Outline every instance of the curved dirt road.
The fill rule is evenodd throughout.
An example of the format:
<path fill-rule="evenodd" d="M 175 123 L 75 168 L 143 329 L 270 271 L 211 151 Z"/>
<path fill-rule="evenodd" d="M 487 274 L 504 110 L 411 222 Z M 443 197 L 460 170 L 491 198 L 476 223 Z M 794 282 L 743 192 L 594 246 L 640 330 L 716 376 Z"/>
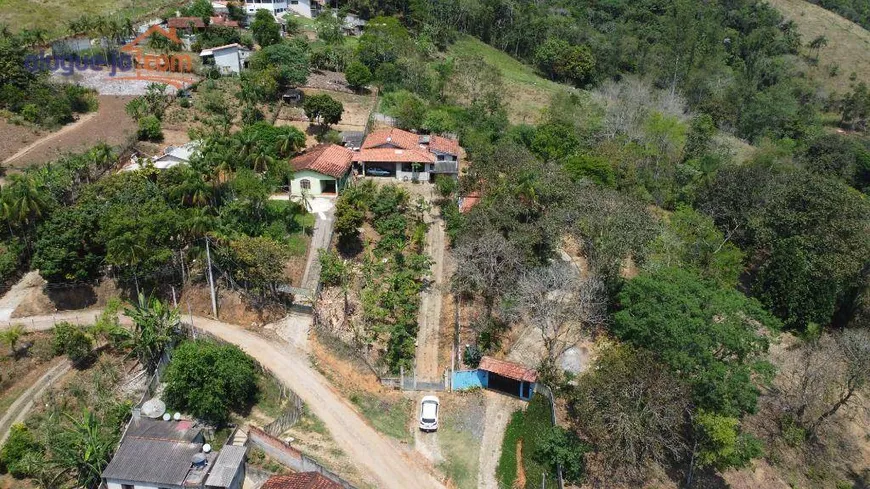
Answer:
<path fill-rule="evenodd" d="M 68 361 L 62 361 L 51 368 L 39 379 L 19 396 L 16 400 L 7 410 L 0 419 L 0 446 L 5 441 L 12 426 L 17 423 L 23 422 L 26 415 L 32 408 L 36 399 L 54 382 L 70 370 L 71 366 Z"/>
<path fill-rule="evenodd" d="M 332 388 L 324 377 L 311 366 L 307 354 L 290 345 L 264 338 L 234 325 L 194 316 L 194 326 L 238 346 L 263 365 L 269 368 L 280 381 L 299 395 L 317 417 L 323 421 L 336 443 L 345 450 L 359 468 L 377 482 L 379 488 L 393 489 L 444 488 L 428 468 L 413 458 L 413 452 L 401 450 L 397 445 L 377 432 L 337 393 Z M 57 320 L 79 324 L 89 324 L 101 312 L 99 308 L 61 313 L 55 315 L 15 318 L 13 322 L 23 324 L 28 331 L 51 329 Z"/>

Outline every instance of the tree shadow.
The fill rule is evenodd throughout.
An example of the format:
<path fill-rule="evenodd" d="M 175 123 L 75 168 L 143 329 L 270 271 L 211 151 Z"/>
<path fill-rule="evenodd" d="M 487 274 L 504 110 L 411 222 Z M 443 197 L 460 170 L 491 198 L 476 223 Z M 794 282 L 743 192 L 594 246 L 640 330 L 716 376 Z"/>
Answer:
<path fill-rule="evenodd" d="M 55 306 L 59 310 L 73 310 L 84 309 L 94 305 L 97 301 L 97 295 L 93 286 L 89 285 L 75 285 L 68 287 L 65 286 L 57 288 L 47 287 L 44 290 L 47 297 Z"/>

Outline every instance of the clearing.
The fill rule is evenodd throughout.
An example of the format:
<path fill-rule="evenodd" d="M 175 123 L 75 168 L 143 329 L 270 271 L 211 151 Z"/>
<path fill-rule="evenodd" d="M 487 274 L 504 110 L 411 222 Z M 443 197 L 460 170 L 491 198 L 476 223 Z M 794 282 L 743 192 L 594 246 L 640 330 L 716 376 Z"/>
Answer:
<path fill-rule="evenodd" d="M 843 94 L 849 90 L 851 85 L 857 82 L 870 80 L 870 32 L 858 25 L 832 12 L 803 0 L 770 0 L 771 5 L 775 7 L 788 19 L 796 23 L 805 45 L 820 35 L 824 35 L 828 40 L 828 46 L 820 51 L 818 66 L 808 66 L 808 72 L 811 77 L 819 82 L 829 91 Z M 830 69 L 832 65 L 840 67 L 837 76 L 830 76 Z M 856 73 L 856 82 L 849 79 L 852 72 Z M 814 56 L 811 52 L 807 56 Z"/>
<path fill-rule="evenodd" d="M 125 144 L 134 134 L 136 130 L 135 122 L 125 113 L 125 105 L 133 97 L 113 96 L 99 96 L 100 105 L 97 112 L 82 115 L 79 120 L 56 131 L 45 135 L 38 139 L 28 135 L 20 127 L 5 123 L 0 124 L 0 140 L 4 141 L 3 148 L 9 156 L 2 163 L 5 168 L 23 168 L 47 162 L 68 153 L 80 152 L 102 142 L 115 146 Z"/>
<path fill-rule="evenodd" d="M 9 26 L 12 31 L 17 31 L 23 28 L 36 29 L 41 29 L 45 31 L 49 39 L 57 38 L 68 34 L 67 23 L 84 15 L 111 15 L 116 14 L 122 17 L 141 18 L 156 14 L 168 6 L 179 5 L 186 3 L 176 0 L 152 0 L 148 2 L 138 2 L 134 0 L 45 0 L 37 2 L 26 0 L 3 0 L 0 12 L 0 22 Z"/>
<path fill-rule="evenodd" d="M 505 87 L 506 101 L 509 120 L 514 124 L 524 123 L 533 124 L 537 122 L 541 115 L 541 110 L 548 106 L 553 95 L 561 91 L 572 91 L 581 92 L 581 90 L 565 85 L 546 80 L 538 75 L 533 68 L 490 46 L 475 38 L 466 35 L 462 37 L 448 49 L 448 55 L 455 56 L 464 55 L 469 56 L 480 56 L 489 64 L 501 70 Z"/>

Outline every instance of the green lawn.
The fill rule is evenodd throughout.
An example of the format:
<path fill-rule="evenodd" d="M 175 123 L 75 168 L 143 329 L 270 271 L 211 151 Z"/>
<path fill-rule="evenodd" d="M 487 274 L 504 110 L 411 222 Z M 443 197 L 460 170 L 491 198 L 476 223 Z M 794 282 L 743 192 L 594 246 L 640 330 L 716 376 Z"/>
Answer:
<path fill-rule="evenodd" d="M 391 401 L 377 395 L 359 392 L 351 395 L 350 400 L 358 407 L 365 418 L 379 431 L 398 440 L 410 443 L 414 440 L 408 428 L 412 402 L 408 399 L 402 398 L 397 401 Z"/>
<path fill-rule="evenodd" d="M 67 35 L 67 22 L 79 18 L 83 15 L 117 15 L 136 19 L 156 14 L 168 6 L 185 4 L 187 1 L 171 0 L 152 0 L 145 2 L 130 0 L 49 0 L 34 1 L 30 0 L 0 0 L 0 23 L 7 24 L 12 31 L 39 28 L 45 30 L 50 38 L 57 38 Z"/>
<path fill-rule="evenodd" d="M 546 433 L 552 425 L 551 420 L 551 410 L 549 401 L 545 396 L 535 395 L 527 407 L 525 411 L 516 411 L 512 416 L 506 430 L 502 445 L 502 451 L 497 470 L 497 478 L 501 487 L 513 487 L 517 477 L 518 460 L 516 454 L 517 444 L 522 441 L 521 457 L 526 480 L 526 489 L 534 489 L 541 488 L 542 477 L 546 472 L 546 489 L 555 489 L 559 486 L 556 481 L 556 474 L 549 473 L 548 469 L 535 461 L 533 456 L 540 441 L 540 436 Z"/>
<path fill-rule="evenodd" d="M 553 95 L 561 91 L 578 90 L 568 86 L 550 81 L 539 76 L 532 67 L 526 65 L 507 54 L 490 46 L 471 36 L 463 36 L 448 49 L 448 55 L 464 55 L 481 56 L 486 63 L 499 69 L 502 74 L 505 85 L 505 101 L 508 107 L 508 114 L 512 123 L 536 123 L 541 115 L 541 110 L 548 105 Z"/>

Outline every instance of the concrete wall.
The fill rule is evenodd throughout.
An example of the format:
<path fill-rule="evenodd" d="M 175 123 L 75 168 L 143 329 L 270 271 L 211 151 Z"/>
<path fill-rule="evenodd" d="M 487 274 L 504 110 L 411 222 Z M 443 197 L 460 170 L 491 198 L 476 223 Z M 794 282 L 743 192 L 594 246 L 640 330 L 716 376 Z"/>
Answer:
<path fill-rule="evenodd" d="M 242 68 L 238 48 L 233 49 L 226 49 L 215 51 L 214 56 L 215 65 L 221 72 L 223 74 L 235 73 L 236 74 L 240 73 Z"/>
<path fill-rule="evenodd" d="M 488 384 L 488 372 L 480 370 L 472 370 L 468 371 L 454 371 L 452 377 L 452 389 L 461 391 L 476 388 L 486 388 Z"/>
<path fill-rule="evenodd" d="M 292 470 L 296 472 L 317 472 L 329 479 L 339 484 L 343 489 L 356 489 L 355 487 L 334 473 L 325 468 L 315 461 L 306 456 L 298 450 L 286 443 L 253 426 L 249 426 L 249 445 L 254 446 L 262 450 L 271 457 Z"/>
<path fill-rule="evenodd" d="M 294 173 L 292 182 L 291 183 L 291 194 L 297 196 L 302 196 L 301 180 L 308 179 L 311 183 L 311 187 L 308 193 L 311 196 L 318 196 L 322 194 L 322 190 L 323 184 L 320 182 L 328 181 L 337 179 L 333 177 L 308 170 L 304 170 Z M 340 182 L 336 181 L 337 187 Z"/>
<path fill-rule="evenodd" d="M 310 0 L 288 0 L 287 3 L 288 9 L 299 14 L 300 15 L 307 18 L 312 18 L 312 13 L 310 4 Z"/>

